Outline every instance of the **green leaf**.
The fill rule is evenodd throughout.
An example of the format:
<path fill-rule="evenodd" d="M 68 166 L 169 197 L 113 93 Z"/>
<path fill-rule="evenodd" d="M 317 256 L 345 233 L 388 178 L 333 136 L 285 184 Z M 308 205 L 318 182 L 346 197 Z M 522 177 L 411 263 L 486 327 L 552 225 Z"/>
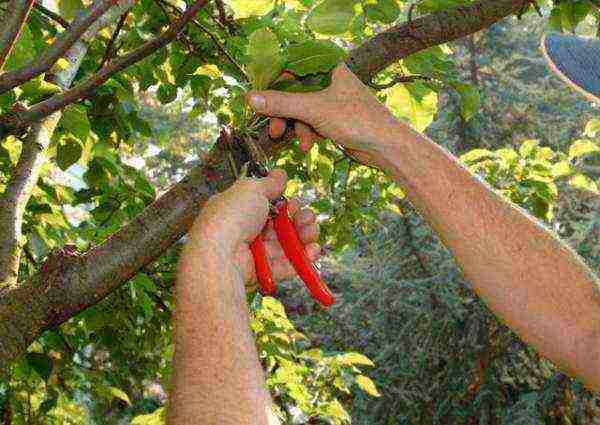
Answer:
<path fill-rule="evenodd" d="M 536 140 L 526 140 L 524 141 L 523 141 L 519 149 L 519 153 L 521 157 L 527 158 L 535 154 L 537 147 L 539 146 L 539 142 Z"/>
<path fill-rule="evenodd" d="M 460 97 L 460 104 L 461 114 L 466 121 L 470 120 L 476 111 L 479 105 L 480 101 L 480 94 L 476 87 L 470 84 L 458 83 L 452 83 L 452 85 L 457 91 Z"/>
<path fill-rule="evenodd" d="M 94 187 L 98 187 L 107 182 L 108 180 L 108 174 L 98 158 L 93 158 L 90 162 L 88 166 L 88 170 L 83 175 L 84 179 L 89 186 Z"/>
<path fill-rule="evenodd" d="M 353 0 L 324 0 L 311 11 L 308 16 L 306 22 L 307 26 L 312 30 L 318 33 L 323 34 L 334 35 L 343 33 L 347 31 L 353 18 L 355 17 L 354 4 L 357 2 Z"/>
<path fill-rule="evenodd" d="M 42 379 L 47 380 L 50 376 L 52 372 L 53 366 L 52 360 L 46 354 L 40 353 L 27 353 L 25 357 L 28 364 Z"/>
<path fill-rule="evenodd" d="M 377 0 L 376 3 L 370 3 L 365 6 L 365 10 L 366 16 L 369 21 L 376 21 L 381 22 L 387 24 L 394 22 L 398 18 L 400 11 L 398 4 L 395 0 Z"/>
<path fill-rule="evenodd" d="M 116 398 L 120 399 L 126 403 L 131 406 L 131 402 L 127 394 L 122 390 L 116 387 L 109 387 L 108 390 L 109 394 Z"/>
<path fill-rule="evenodd" d="M 61 118 L 61 123 L 62 127 L 84 142 L 91 130 L 91 127 L 87 115 L 87 109 L 80 105 L 73 105 L 73 104 L 66 107 Z"/>
<path fill-rule="evenodd" d="M 299 76 L 305 76 L 309 74 L 322 73 L 327 73 L 346 57 L 344 50 L 331 41 L 319 40 L 310 40 L 303 43 L 291 46 L 286 50 L 287 56 L 286 69 Z"/>
<path fill-rule="evenodd" d="M 471 163 L 479 161 L 483 159 L 486 159 L 494 157 L 494 153 L 492 151 L 485 149 L 473 149 L 460 157 L 460 160 L 466 163 Z"/>
<path fill-rule="evenodd" d="M 362 354 L 353 352 L 351 352 L 340 355 L 338 360 L 343 364 L 348 365 L 364 365 L 372 367 L 375 365 L 369 358 Z"/>
<path fill-rule="evenodd" d="M 600 152 L 600 143 L 589 140 L 578 140 L 573 142 L 569 148 L 569 158 L 571 159 L 576 158 L 592 153 Z"/>
<path fill-rule="evenodd" d="M 64 171 L 72 165 L 78 161 L 81 156 L 82 152 L 82 147 L 78 141 L 69 138 L 65 144 L 61 144 L 57 146 L 56 162 L 60 169 Z"/>
<path fill-rule="evenodd" d="M 190 87 L 195 98 L 201 100 L 205 99 L 208 97 L 212 83 L 212 79 L 208 76 L 204 75 L 193 75 L 190 80 Z"/>
<path fill-rule="evenodd" d="M 437 93 L 430 91 L 428 95 L 423 96 L 420 100 L 413 96 L 404 85 L 399 84 L 386 90 L 387 98 L 387 105 L 396 116 L 407 118 L 415 129 L 419 132 L 423 132 L 431 123 L 437 110 Z M 422 86 L 420 82 L 413 85 Z"/>
<path fill-rule="evenodd" d="M 325 415 L 334 419 L 338 420 L 332 423 L 341 423 L 338 421 L 342 421 L 342 423 L 350 423 L 351 419 L 350 415 L 346 411 L 338 400 L 334 400 L 325 404 L 321 408 Z"/>
<path fill-rule="evenodd" d="M 177 97 L 177 87 L 173 84 L 162 82 L 158 88 L 156 94 L 158 99 L 162 104 L 166 104 L 174 101 Z"/>
<path fill-rule="evenodd" d="M 593 138 L 600 136 L 600 119 L 595 118 L 597 119 L 592 119 L 587 123 L 584 131 L 584 135 Z"/>
<path fill-rule="evenodd" d="M 31 105 L 40 102 L 48 98 L 57 93 L 61 90 L 59 86 L 55 84 L 45 81 L 42 76 L 32 79 L 25 83 L 20 87 L 22 91 L 19 97 L 20 102 L 26 100 Z"/>
<path fill-rule="evenodd" d="M 249 38 L 249 44 L 247 50 L 247 54 L 249 58 L 249 62 L 247 66 L 247 72 L 255 90 L 262 90 L 268 88 L 271 83 L 279 76 L 283 67 L 283 62 L 280 45 L 278 39 L 270 30 L 264 28 L 253 32 Z"/>
<path fill-rule="evenodd" d="M 141 415 L 137 416 L 132 420 L 131 425 L 164 425 L 166 413 L 165 407 L 161 407 L 156 410 L 152 414 Z"/>
<path fill-rule="evenodd" d="M 68 20 L 72 20 L 76 17 L 78 10 L 86 8 L 83 5 L 81 0 L 58 0 L 58 8 L 60 12 L 61 16 Z"/>
<path fill-rule="evenodd" d="M 381 395 L 377 389 L 374 383 L 371 379 L 366 376 L 362 375 L 358 375 L 356 378 L 356 384 L 364 391 L 368 394 L 374 397 L 380 397 Z"/>

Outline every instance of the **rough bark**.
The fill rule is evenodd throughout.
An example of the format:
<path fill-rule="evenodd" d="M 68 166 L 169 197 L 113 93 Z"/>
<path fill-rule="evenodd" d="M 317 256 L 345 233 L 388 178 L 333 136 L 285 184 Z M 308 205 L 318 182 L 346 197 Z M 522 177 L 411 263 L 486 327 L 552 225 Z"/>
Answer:
<path fill-rule="evenodd" d="M 350 69 L 366 83 L 370 82 L 373 77 L 392 63 L 431 46 L 437 45 L 473 34 L 518 11 L 528 4 L 528 0 L 481 0 L 468 5 L 416 18 L 409 22 L 398 25 L 371 38 L 353 51 L 348 63 Z"/>
<path fill-rule="evenodd" d="M 56 61 L 61 58 L 106 11 L 118 2 L 118 0 L 95 1 L 90 9 L 89 13 L 81 15 L 73 22 L 68 30 L 61 34 L 42 56 L 18 69 L 4 73 L 0 75 L 0 94 L 1 94 L 49 70 Z"/>
<path fill-rule="evenodd" d="M 0 198 L 0 227 L 4 230 L 0 235 L 0 289 L 14 286 L 17 282 L 18 272 L 22 249 L 20 241 L 22 236 L 21 230 L 24 211 L 38 180 L 40 171 L 47 158 L 45 153 L 53 133 L 62 115 L 59 110 L 34 125 L 23 142 L 22 152 L 5 191 Z M 87 51 L 87 46 L 82 42 L 91 40 L 101 28 L 112 23 L 124 8 L 129 9 L 133 4 L 135 0 L 125 0 L 119 6 L 95 21 L 93 25 L 87 29 L 79 41 L 74 44 L 64 55 L 69 64 L 65 69 L 47 77 L 55 82 L 61 89 L 65 90 L 69 88 L 77 73 L 80 65 Z M 96 4 L 102 4 L 105 0 L 98 0 Z"/>
<path fill-rule="evenodd" d="M 0 70 L 2 69 L 7 59 L 11 52 L 13 46 L 18 37 L 32 7 L 34 2 L 33 0 L 11 0 L 8 5 L 5 19 L 0 24 L 5 28 L 0 34 Z M 13 14 L 11 16 L 11 10 Z"/>
<path fill-rule="evenodd" d="M 141 212 L 132 222 L 124 226 L 101 245 L 80 256 L 65 255 L 31 279 L 0 295 L 0 368 L 23 353 L 32 341 L 44 331 L 59 325 L 88 307 L 98 302 L 125 282 L 141 268 L 159 256 L 165 249 L 184 235 L 194 218 L 211 195 L 229 186 L 233 181 L 222 151 L 216 146 L 205 164 L 198 167 L 154 203 Z M 390 64 L 417 51 L 455 39 L 482 29 L 520 9 L 527 0 L 515 1 L 499 0 L 497 1 L 477 2 L 470 6 L 426 16 L 413 21 L 411 25 L 400 25 L 375 37 L 351 52 L 349 62 L 354 72 L 365 81 L 369 81 L 376 73 Z M 273 152 L 286 143 L 288 138 L 276 143 L 263 134 L 260 141 L 267 152 Z M 410 34 L 420 36 L 417 42 Z"/>
<path fill-rule="evenodd" d="M 25 130 L 33 123 L 38 121 L 70 104 L 90 96 L 94 90 L 108 80 L 110 76 L 126 68 L 150 55 L 165 46 L 176 38 L 186 25 L 205 4 L 205 0 L 198 0 L 183 13 L 179 19 L 171 23 L 168 29 L 159 36 L 145 43 L 133 51 L 123 56 L 112 59 L 95 74 L 71 89 L 52 97 L 33 106 L 29 109 L 21 112 L 11 114 L 7 117 L 0 117 L 0 125 L 5 125 L 5 131 L 18 133 Z M 0 75 L 0 94 L 2 85 Z"/>
<path fill-rule="evenodd" d="M 0 235 L 0 289 L 16 285 L 22 248 L 20 241 L 22 236 L 21 230 L 25 208 L 37 183 L 41 169 L 46 160 L 46 151 L 53 133 L 62 115 L 60 112 L 56 112 L 33 126 L 22 144 L 22 150 L 17 164 L 5 191 L 0 200 L 0 226 L 4 230 Z M 69 61 L 69 66 L 64 70 L 56 74 L 54 78 L 58 85 L 64 89 L 68 88 L 75 76 L 87 49 L 83 43 L 75 43 L 64 57 Z"/>

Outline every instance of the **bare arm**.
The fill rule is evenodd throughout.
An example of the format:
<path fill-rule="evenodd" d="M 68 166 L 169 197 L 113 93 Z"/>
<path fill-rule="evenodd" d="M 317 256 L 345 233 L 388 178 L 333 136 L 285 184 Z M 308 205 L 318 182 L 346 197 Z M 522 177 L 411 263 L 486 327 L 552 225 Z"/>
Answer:
<path fill-rule="evenodd" d="M 249 179 L 238 181 L 233 187 L 211 199 L 195 222 L 180 258 L 176 287 L 177 303 L 174 320 L 174 358 L 172 388 L 167 423 L 171 425 L 189 424 L 224 425 L 279 425 L 270 408 L 271 400 L 265 388 L 264 376 L 250 330 L 245 294 L 245 283 L 254 279 L 254 266 L 248 245 L 264 226 L 268 211 L 268 200 L 281 195 L 286 174 L 278 170 L 265 179 Z M 292 198 L 288 204 L 297 229 L 310 259 L 314 261 L 320 254 L 320 248 L 315 242 L 318 237 L 314 214 L 308 209 L 301 210 L 298 201 Z M 286 259 L 270 225 L 264 236 L 268 260 L 276 280 L 288 278 L 294 274 L 293 268 Z"/>
<path fill-rule="evenodd" d="M 405 189 L 409 198 L 452 251 L 475 290 L 504 321 L 544 355 L 568 371 L 582 378 L 589 386 L 600 389 L 600 298 L 597 279 L 576 254 L 527 213 L 504 200 L 479 179 L 472 175 L 449 153 L 428 139 L 417 134 L 398 121 L 344 65 L 334 70 L 331 87 L 317 93 L 284 93 L 272 91 L 251 94 L 248 101 L 259 111 L 271 116 L 296 118 L 310 125 L 296 124 L 301 149 L 307 150 L 318 134 L 335 140 L 354 152 L 358 158 L 389 171 Z M 272 137 L 277 129 L 282 125 L 270 125 Z"/>
<path fill-rule="evenodd" d="M 203 423 L 208 425 L 229 424 L 267 425 L 267 409 L 269 398 L 264 387 L 264 378 L 254 343 L 249 331 L 249 320 L 246 306 L 244 284 L 242 277 L 230 259 L 219 255 L 214 243 L 205 240 L 201 247 L 194 250 L 188 249 L 181 261 L 177 285 L 177 309 L 175 315 L 174 387 L 169 412 L 169 424 Z"/>
<path fill-rule="evenodd" d="M 389 169 L 395 178 L 407 191 L 407 195 L 452 251 L 475 290 L 498 316 L 544 355 L 569 372 L 580 377 L 591 387 L 600 388 L 600 295 L 597 279 L 577 255 L 539 222 L 524 211 L 503 199 L 478 178 L 472 175 L 449 153 L 429 140 L 398 124 L 391 129 L 384 145 Z"/>

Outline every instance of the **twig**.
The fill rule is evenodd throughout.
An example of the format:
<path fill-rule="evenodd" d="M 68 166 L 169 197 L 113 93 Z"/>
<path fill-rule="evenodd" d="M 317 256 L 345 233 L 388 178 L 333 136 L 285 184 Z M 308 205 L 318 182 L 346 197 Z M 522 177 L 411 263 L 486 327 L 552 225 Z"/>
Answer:
<path fill-rule="evenodd" d="M 419 80 L 428 81 L 434 80 L 430 76 L 416 75 L 410 75 L 408 76 L 400 74 L 396 74 L 393 78 L 389 83 L 382 84 L 378 84 L 371 82 L 369 86 L 378 90 L 386 89 L 392 87 L 397 84 L 400 83 L 414 82 Z"/>
<path fill-rule="evenodd" d="M 219 50 L 227 59 L 238 71 L 242 76 L 245 81 L 250 81 L 244 70 L 227 51 L 224 46 L 216 36 L 209 30 L 197 21 L 194 19 L 190 21 L 199 29 L 210 37 L 213 42 Z M 172 4 L 165 0 L 155 0 L 156 3 L 168 6 L 178 14 L 180 15 L 183 13 L 177 6 Z"/>
<path fill-rule="evenodd" d="M 111 38 L 107 46 L 99 67 L 100 70 L 105 64 L 114 54 L 113 48 L 115 43 L 122 28 L 129 14 L 130 10 L 128 10 L 122 14 L 118 22 L 116 27 L 111 36 Z"/>
<path fill-rule="evenodd" d="M 5 28 L 0 35 L 0 70 L 2 69 L 26 21 L 33 4 L 34 0 L 11 0 L 9 4 L 6 19 L 1 23 Z M 10 11 L 14 11 L 12 16 L 10 16 Z"/>
<path fill-rule="evenodd" d="M 222 0 L 214 0 L 219 14 L 219 22 L 226 27 L 231 35 L 235 35 L 237 31 L 235 26 L 227 15 L 224 4 Z"/>
<path fill-rule="evenodd" d="M 145 43 L 125 56 L 115 58 L 108 63 L 94 75 L 88 78 L 76 87 L 54 96 L 33 106 L 29 110 L 12 114 L 7 114 L 0 116 L 0 126 L 10 133 L 19 134 L 24 131 L 33 123 L 70 104 L 91 96 L 94 90 L 108 80 L 111 75 L 126 68 L 159 50 L 181 34 L 185 26 L 203 6 L 207 0 L 198 0 L 187 9 L 180 19 L 174 22 L 158 37 Z"/>
<path fill-rule="evenodd" d="M 407 25 L 410 26 L 412 25 L 413 15 L 413 11 L 417 3 L 413 3 L 409 6 L 407 20 Z"/>
<path fill-rule="evenodd" d="M 52 11 L 46 8 L 42 5 L 41 4 L 36 2 L 34 5 L 34 9 L 43 15 L 49 18 L 57 23 L 65 29 L 69 29 L 70 28 L 70 24 L 63 18 L 59 15 Z"/>
<path fill-rule="evenodd" d="M 16 70 L 5 73 L 0 75 L 0 94 L 1 94 L 49 70 L 56 61 L 61 58 L 76 41 L 88 30 L 90 26 L 110 8 L 114 5 L 117 0 L 104 0 L 94 2 L 88 14 L 79 17 L 72 23 L 69 30 L 60 35 L 41 57 Z"/>

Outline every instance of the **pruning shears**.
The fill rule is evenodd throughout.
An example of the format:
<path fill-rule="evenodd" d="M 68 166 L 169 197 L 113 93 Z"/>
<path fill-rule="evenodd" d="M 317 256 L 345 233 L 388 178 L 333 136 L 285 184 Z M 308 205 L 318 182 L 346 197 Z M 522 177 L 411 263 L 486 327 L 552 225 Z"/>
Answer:
<path fill-rule="evenodd" d="M 308 257 L 288 211 L 288 200 L 283 196 L 271 201 L 268 223 L 272 222 L 276 235 L 284 253 L 300 278 L 306 286 L 312 298 L 325 307 L 332 305 L 334 301 L 333 295 L 322 279 L 318 270 Z M 225 140 L 235 174 L 238 176 L 243 173 L 251 177 L 264 177 L 268 176 L 268 170 L 262 158 L 258 145 L 246 142 L 222 130 L 221 137 Z M 253 256 L 256 274 L 261 294 L 271 296 L 276 293 L 276 287 L 267 258 L 264 240 L 261 232 L 250 245 L 250 249 Z"/>

